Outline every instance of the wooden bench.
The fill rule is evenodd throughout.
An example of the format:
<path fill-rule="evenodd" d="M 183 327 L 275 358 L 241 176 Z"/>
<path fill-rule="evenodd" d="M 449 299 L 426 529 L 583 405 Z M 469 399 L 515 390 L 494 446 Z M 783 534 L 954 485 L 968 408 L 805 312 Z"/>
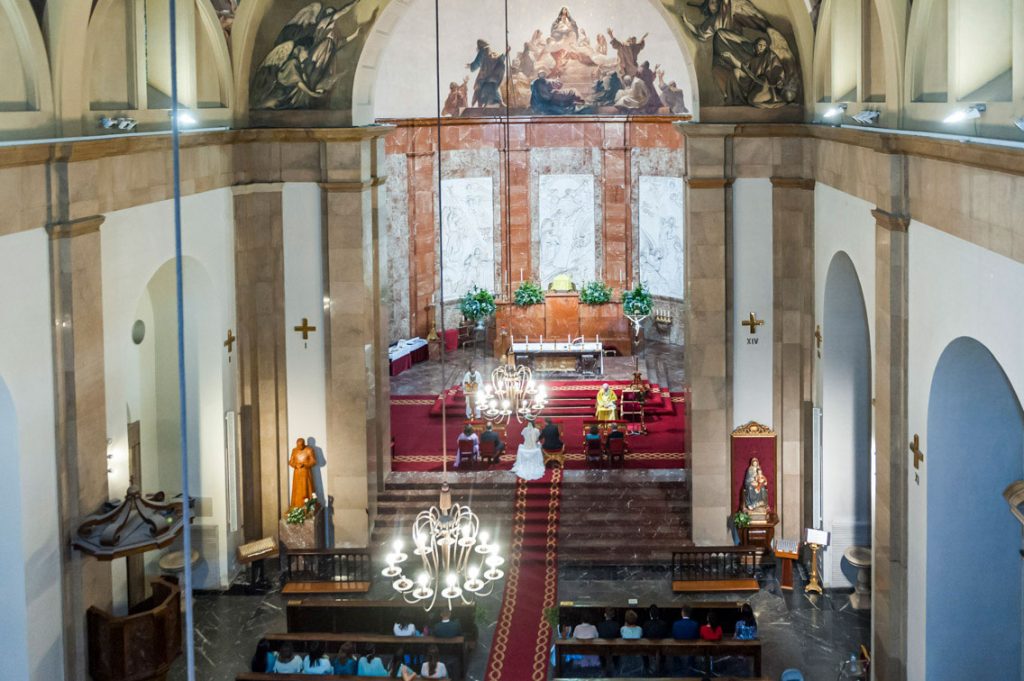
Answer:
<path fill-rule="evenodd" d="M 373 645 L 378 655 L 389 655 L 400 649 L 408 653 L 425 655 L 431 646 L 436 646 L 442 656 L 456 657 L 458 661 L 458 668 L 464 677 L 466 667 L 467 645 L 466 637 L 441 638 L 430 636 L 417 636 L 405 637 L 353 632 L 346 633 L 303 632 L 299 633 L 268 633 L 263 636 L 271 645 L 271 649 L 276 651 L 282 642 L 290 642 L 297 653 L 304 653 L 308 645 L 313 642 L 325 643 L 325 652 L 330 655 L 336 654 L 342 644 L 347 642 L 354 645 L 357 652 L 368 643 Z"/>
<path fill-rule="evenodd" d="M 556 667 L 555 676 L 561 678 L 564 670 L 564 656 L 569 654 L 594 655 L 601 657 L 607 667 L 610 656 L 641 655 L 658 657 L 667 656 L 699 656 L 705 658 L 705 669 L 710 673 L 711 658 L 725 656 L 741 656 L 753 658 L 753 676 L 760 676 L 762 672 L 762 645 L 760 640 L 747 641 L 725 640 L 715 642 L 699 641 L 678 641 L 674 639 L 594 639 L 590 640 L 565 639 L 553 641 L 556 651 Z"/>
<path fill-rule="evenodd" d="M 741 615 L 741 609 L 744 603 L 740 601 L 698 601 L 694 602 L 673 602 L 657 604 L 662 619 L 669 627 L 680 618 L 681 607 L 687 606 L 690 610 L 690 617 L 699 624 L 703 624 L 709 612 L 714 612 L 716 624 L 722 626 L 725 636 L 731 636 L 734 632 L 736 623 Z M 623 623 L 626 610 L 632 610 L 638 614 L 641 625 L 646 619 L 649 606 L 624 605 L 620 602 L 608 603 L 573 603 L 559 605 L 559 626 L 573 628 L 581 622 L 581 617 L 586 611 L 591 615 L 592 623 L 596 626 L 603 618 L 604 611 L 609 608 L 616 610 L 616 622 Z"/>
<path fill-rule="evenodd" d="M 257 673 L 247 672 L 236 675 L 236 681 L 309 681 L 312 679 L 322 679 L 328 681 L 352 681 L 365 680 L 367 677 L 354 676 L 350 675 L 322 675 L 312 676 L 308 674 L 289 674 Z M 443 679 L 439 681 L 450 681 L 450 679 Z"/>
<path fill-rule="evenodd" d="M 330 594 L 365 593 L 370 590 L 374 573 L 370 551 L 362 549 L 291 549 L 282 544 L 281 549 L 285 583 L 282 589 L 282 594 Z"/>
<path fill-rule="evenodd" d="M 758 554 L 760 547 L 744 546 L 713 546 L 709 547 L 689 547 L 673 551 L 672 556 L 672 592 L 718 592 L 757 591 L 760 587 L 757 579 L 760 560 Z"/>
<path fill-rule="evenodd" d="M 434 621 L 428 621 L 428 614 L 421 608 L 410 606 L 403 601 L 384 601 L 318 598 L 291 599 L 286 602 L 286 618 L 288 633 L 311 632 L 326 632 L 340 634 L 351 632 L 373 632 L 390 635 L 394 624 L 401 615 L 408 616 L 419 631 Z M 471 644 L 477 640 L 477 629 L 474 605 L 457 605 L 452 608 L 453 619 L 459 621 L 464 636 Z"/>

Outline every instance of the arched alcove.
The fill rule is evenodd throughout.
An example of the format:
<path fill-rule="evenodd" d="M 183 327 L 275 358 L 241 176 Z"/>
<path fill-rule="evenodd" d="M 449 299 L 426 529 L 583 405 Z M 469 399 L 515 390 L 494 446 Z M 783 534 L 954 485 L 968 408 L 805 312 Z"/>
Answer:
<path fill-rule="evenodd" d="M 0 78 L 0 130 L 21 133 L 48 133 L 52 131 L 53 99 L 47 50 L 32 8 L 27 0 L 0 0 L 0 62 L 5 66 Z"/>
<path fill-rule="evenodd" d="M 843 561 L 843 553 L 849 545 L 870 545 L 871 529 L 871 487 L 872 459 L 871 423 L 871 365 L 869 328 L 861 284 L 852 260 L 844 251 L 834 256 L 829 267 L 824 291 L 822 409 L 822 510 L 825 528 L 832 532 L 830 568 L 825 569 L 831 587 L 849 587 L 856 579 L 856 572 Z"/>
<path fill-rule="evenodd" d="M 0 549 L 6 558 L 0 565 L 0 601 L 4 604 L 5 616 L 0 619 L 0 636 L 12 646 L 10 660 L 4 663 L 5 673 L 12 678 L 29 678 L 27 626 L 26 582 L 21 530 L 24 524 L 21 492 L 20 457 L 17 416 L 13 398 L 4 381 L 0 376 L 0 513 L 5 520 L 0 525 Z"/>
<path fill-rule="evenodd" d="M 926 460 L 927 474 L 926 676 L 931 681 L 950 681 L 967 678 L 1005 681 L 1021 678 L 1022 592 L 1021 528 L 1001 496 L 1007 484 L 1024 477 L 1024 411 L 1002 367 L 985 346 L 972 338 L 960 337 L 949 344 L 939 358 L 931 382 L 928 407 Z"/>

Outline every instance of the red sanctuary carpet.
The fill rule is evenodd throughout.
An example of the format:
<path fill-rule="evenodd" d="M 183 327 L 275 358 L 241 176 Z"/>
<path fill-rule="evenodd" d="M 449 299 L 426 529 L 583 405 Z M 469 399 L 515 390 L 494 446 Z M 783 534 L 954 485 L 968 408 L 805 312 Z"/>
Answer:
<path fill-rule="evenodd" d="M 485 681 L 545 681 L 548 677 L 548 663 L 552 632 L 544 617 L 544 609 L 555 606 L 557 595 L 557 545 L 562 472 L 556 469 L 547 472 L 543 478 L 529 482 L 517 480 L 512 541 L 507 567 L 502 605 L 491 646 Z"/>
<path fill-rule="evenodd" d="M 391 427 L 394 444 L 392 470 L 398 472 L 423 471 L 441 471 L 440 457 L 442 422 L 438 397 L 430 395 L 404 395 L 391 398 Z M 685 462 L 684 445 L 686 423 L 683 395 L 671 393 L 653 384 L 646 414 L 647 435 L 629 434 L 630 453 L 626 456 L 625 468 L 682 468 Z M 563 434 L 566 447 L 566 469 L 582 469 L 587 467 L 583 451 L 583 421 L 593 418 L 595 397 L 600 384 L 593 381 L 560 381 L 548 383 L 549 404 L 556 408 L 544 410 L 545 416 L 554 410 L 553 419 L 563 424 Z M 465 421 L 464 403 L 458 387 L 446 391 L 448 456 L 449 468 L 454 465 L 456 441 Z M 506 437 L 507 449 L 500 462 L 490 468 L 509 469 L 513 464 L 523 425 L 513 420 L 508 426 Z M 615 386 L 625 383 L 608 382 Z"/>

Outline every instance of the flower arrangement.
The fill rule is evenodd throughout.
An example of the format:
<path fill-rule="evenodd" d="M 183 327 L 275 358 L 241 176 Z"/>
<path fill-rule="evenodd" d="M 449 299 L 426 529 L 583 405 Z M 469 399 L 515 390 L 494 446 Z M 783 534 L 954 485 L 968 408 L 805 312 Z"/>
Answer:
<path fill-rule="evenodd" d="M 495 300 L 493 294 L 488 291 L 475 286 L 464 295 L 460 302 L 460 311 L 467 320 L 474 321 L 485 318 L 493 314 L 496 309 Z"/>
<path fill-rule="evenodd" d="M 544 303 L 544 293 L 539 284 L 531 281 L 522 281 L 514 293 L 514 303 L 518 306 L 524 306 L 540 304 Z"/>
<path fill-rule="evenodd" d="M 314 492 L 310 498 L 304 499 L 303 505 L 290 508 L 286 517 L 286 523 L 294 525 L 299 524 L 304 524 L 305 520 L 312 517 L 318 503 L 317 497 Z"/>
<path fill-rule="evenodd" d="M 633 316 L 642 316 L 649 315 L 653 308 L 653 298 L 643 283 L 638 283 L 634 289 L 630 290 L 624 291 L 622 299 L 625 314 Z"/>
<path fill-rule="evenodd" d="M 735 527 L 739 528 L 743 528 L 748 527 L 751 521 L 751 518 L 749 514 L 743 511 L 737 511 L 732 517 Z"/>
<path fill-rule="evenodd" d="M 592 305 L 597 305 L 610 302 L 612 297 L 613 291 L 611 287 L 600 281 L 591 281 L 584 284 L 580 292 L 580 301 L 585 304 Z"/>

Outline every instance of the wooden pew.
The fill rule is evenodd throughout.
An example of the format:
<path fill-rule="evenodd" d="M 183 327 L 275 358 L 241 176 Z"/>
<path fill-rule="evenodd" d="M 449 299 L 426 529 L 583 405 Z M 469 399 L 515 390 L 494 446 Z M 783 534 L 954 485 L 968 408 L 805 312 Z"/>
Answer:
<path fill-rule="evenodd" d="M 589 640 L 563 639 L 554 641 L 556 652 L 556 669 L 555 676 L 561 678 L 564 670 L 564 656 L 571 654 L 594 655 L 600 656 L 607 667 L 609 657 L 629 655 L 664 656 L 700 656 L 705 658 L 705 669 L 710 672 L 710 662 L 712 657 L 727 656 L 743 656 L 753 658 L 753 676 L 760 676 L 762 672 L 762 645 L 760 640 L 747 641 L 723 640 L 718 642 L 696 641 L 679 641 L 672 639 L 597 639 Z"/>
<path fill-rule="evenodd" d="M 403 611 L 408 614 L 419 631 L 423 631 L 423 626 L 434 623 L 421 608 L 411 607 L 401 600 L 393 601 L 353 600 L 320 598 L 289 599 L 286 604 L 286 620 L 288 633 L 321 632 L 341 634 L 352 632 L 384 634 L 391 635 L 395 621 Z M 452 608 L 453 619 L 459 621 L 464 636 L 468 642 L 475 643 L 477 636 L 474 605 L 457 605 Z"/>
<path fill-rule="evenodd" d="M 430 636 L 399 637 L 392 635 L 384 635 L 352 632 L 346 633 L 303 632 L 299 633 L 268 633 L 263 636 L 270 644 L 272 650 L 276 651 L 283 642 L 291 642 L 297 653 L 305 653 L 307 645 L 313 642 L 324 642 L 328 656 L 336 653 L 344 642 L 353 643 L 358 652 L 364 644 L 373 644 L 378 655 L 389 655 L 401 648 L 407 653 L 425 655 L 431 646 L 437 646 L 442 657 L 448 656 L 458 658 L 460 673 L 464 676 L 466 667 L 467 645 L 465 637 L 441 638 Z"/>
<path fill-rule="evenodd" d="M 310 679 L 320 679 L 328 681 L 357 681 L 361 679 L 365 680 L 367 677 L 354 676 L 350 675 L 320 675 L 312 676 L 308 674 L 282 674 L 245 672 L 236 675 L 235 680 L 238 681 L 310 681 Z M 439 681 L 452 681 L 449 679 L 443 679 Z"/>
<path fill-rule="evenodd" d="M 735 631 L 735 625 L 741 614 L 741 608 L 744 603 L 740 601 L 696 601 L 694 602 L 679 602 L 657 603 L 662 619 L 670 626 L 680 618 L 680 611 L 683 606 L 689 606 L 691 613 L 691 618 L 699 624 L 703 624 L 709 612 L 714 612 L 717 624 L 722 626 L 725 636 L 731 636 Z M 647 618 L 648 606 L 624 605 L 620 602 L 592 603 L 576 603 L 559 605 L 559 626 L 573 628 L 578 624 L 583 613 L 589 610 L 595 626 L 602 620 L 604 609 L 611 608 L 616 611 L 616 622 L 623 623 L 626 610 L 633 610 L 639 615 L 641 625 Z"/>

